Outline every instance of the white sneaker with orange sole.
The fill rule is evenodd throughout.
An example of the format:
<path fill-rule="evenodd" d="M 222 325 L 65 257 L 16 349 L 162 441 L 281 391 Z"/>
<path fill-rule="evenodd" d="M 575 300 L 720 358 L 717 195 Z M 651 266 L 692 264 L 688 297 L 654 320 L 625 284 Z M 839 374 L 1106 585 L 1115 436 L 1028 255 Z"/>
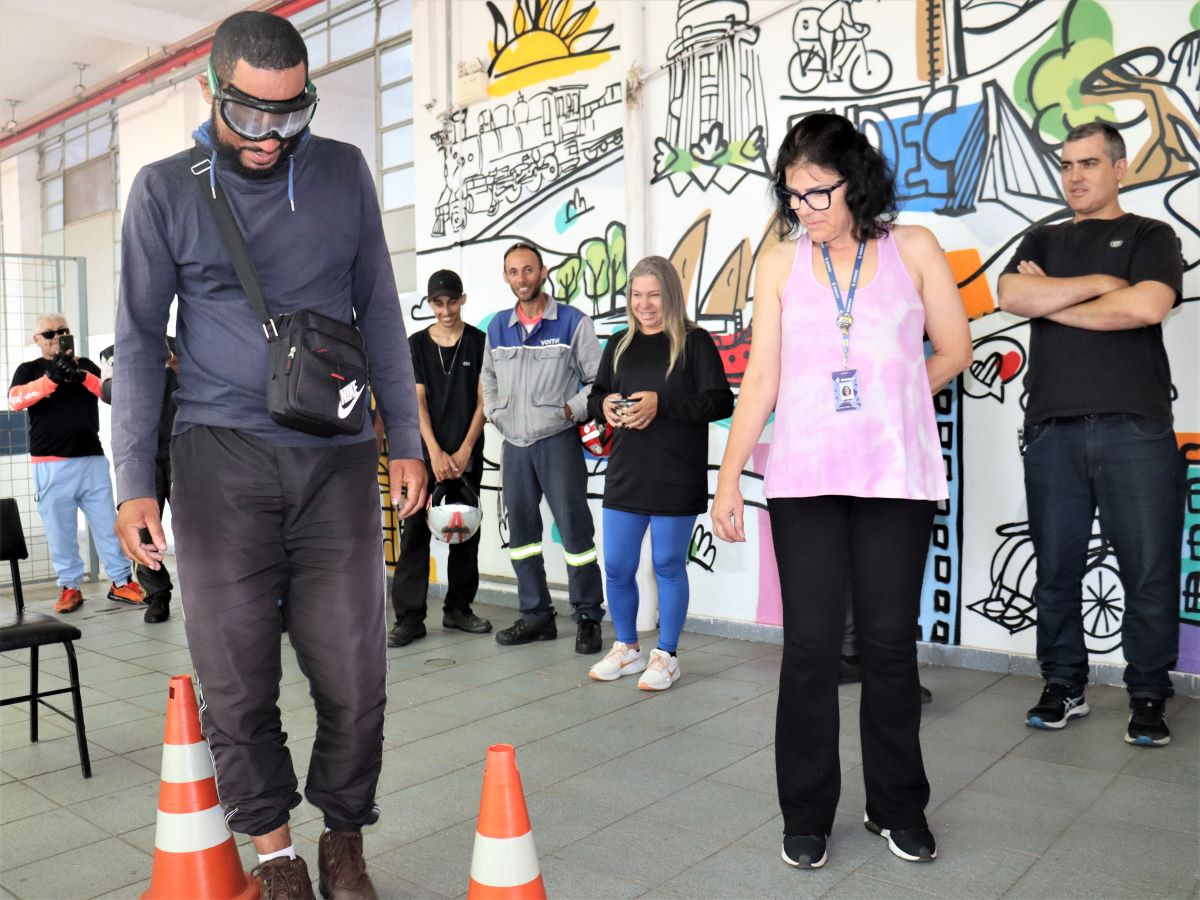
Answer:
<path fill-rule="evenodd" d="M 657 648 L 651 651 L 647 665 L 638 685 L 641 690 L 652 691 L 666 690 L 680 678 L 681 673 L 677 657 Z"/>
<path fill-rule="evenodd" d="M 635 674 L 642 671 L 646 668 L 646 659 L 642 654 L 640 648 L 632 648 L 623 642 L 617 641 L 607 655 L 589 669 L 589 677 L 594 680 L 601 681 L 613 681 L 624 675 Z"/>

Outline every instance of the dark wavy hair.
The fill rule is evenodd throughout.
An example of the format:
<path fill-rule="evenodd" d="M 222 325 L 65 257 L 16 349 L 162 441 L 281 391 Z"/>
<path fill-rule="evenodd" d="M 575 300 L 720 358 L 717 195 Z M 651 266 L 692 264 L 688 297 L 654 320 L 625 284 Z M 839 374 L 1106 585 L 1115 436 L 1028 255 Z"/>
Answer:
<path fill-rule="evenodd" d="M 852 230 L 855 240 L 878 239 L 887 233 L 897 214 L 897 206 L 894 173 L 887 160 L 846 117 L 828 113 L 813 113 L 802 118 L 789 131 L 779 148 L 773 173 L 772 193 L 776 204 L 775 223 L 780 239 L 794 236 L 802 226 L 797 213 L 789 208 L 779 193 L 786 186 L 786 171 L 797 163 L 804 163 L 835 171 L 845 180 L 845 198 L 853 219 Z"/>

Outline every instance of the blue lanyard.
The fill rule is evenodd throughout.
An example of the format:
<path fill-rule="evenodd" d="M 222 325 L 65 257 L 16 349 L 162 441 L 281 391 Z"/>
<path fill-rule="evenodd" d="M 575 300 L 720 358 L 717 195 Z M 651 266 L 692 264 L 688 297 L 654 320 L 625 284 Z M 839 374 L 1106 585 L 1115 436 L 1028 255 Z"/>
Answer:
<path fill-rule="evenodd" d="M 821 243 L 821 250 L 830 284 L 839 313 L 836 322 L 842 337 L 843 369 L 848 367 L 850 329 L 853 323 L 852 308 L 867 243 L 864 239 L 859 244 L 846 298 L 844 300 L 834 272 L 832 261 L 826 243 Z"/>

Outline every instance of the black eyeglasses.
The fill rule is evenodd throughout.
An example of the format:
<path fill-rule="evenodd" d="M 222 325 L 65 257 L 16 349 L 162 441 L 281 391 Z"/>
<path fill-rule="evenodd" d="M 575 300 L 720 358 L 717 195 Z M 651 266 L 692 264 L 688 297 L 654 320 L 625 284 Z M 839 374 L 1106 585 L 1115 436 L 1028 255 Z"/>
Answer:
<path fill-rule="evenodd" d="M 844 177 L 833 184 L 830 188 L 816 189 L 800 194 L 785 187 L 777 185 L 775 189 L 780 202 L 788 208 L 794 211 L 800 211 L 802 202 L 807 203 L 810 208 L 815 211 L 823 211 L 829 209 L 831 205 L 831 196 L 834 191 L 846 183 Z"/>
<path fill-rule="evenodd" d="M 69 327 L 63 327 L 56 330 L 48 330 L 36 333 L 35 336 L 40 336 L 45 340 L 49 341 L 58 336 L 66 335 L 71 333 Z"/>

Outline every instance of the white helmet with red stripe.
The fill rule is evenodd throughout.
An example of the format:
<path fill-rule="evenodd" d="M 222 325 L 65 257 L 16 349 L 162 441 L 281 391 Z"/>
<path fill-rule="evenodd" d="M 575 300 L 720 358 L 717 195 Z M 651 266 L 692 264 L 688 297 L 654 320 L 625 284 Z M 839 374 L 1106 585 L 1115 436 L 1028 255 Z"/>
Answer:
<path fill-rule="evenodd" d="M 432 493 L 427 506 L 427 525 L 433 537 L 448 544 L 464 543 L 473 537 L 481 526 L 482 512 L 478 497 L 464 480 L 456 479 L 439 483 Z M 452 489 L 457 491 L 458 502 L 446 502 Z"/>

